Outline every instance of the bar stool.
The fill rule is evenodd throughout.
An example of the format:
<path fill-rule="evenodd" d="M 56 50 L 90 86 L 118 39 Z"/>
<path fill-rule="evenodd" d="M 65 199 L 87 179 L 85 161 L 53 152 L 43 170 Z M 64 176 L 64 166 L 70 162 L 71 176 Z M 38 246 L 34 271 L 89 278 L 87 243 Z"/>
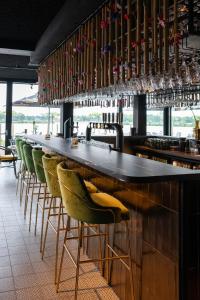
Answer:
<path fill-rule="evenodd" d="M 67 240 L 73 238 L 66 236 L 71 229 L 69 221 L 67 224 L 61 258 L 57 284 L 57 292 L 59 291 L 59 287 L 61 280 L 61 273 L 65 249 L 76 266 L 75 298 L 77 300 L 79 273 L 80 264 L 84 263 L 102 261 L 106 262 L 107 277 L 108 283 L 110 280 L 109 267 L 109 260 L 120 259 L 128 270 L 130 274 L 131 295 L 131 299 L 135 299 L 134 296 L 133 281 L 132 266 L 130 244 L 130 236 L 128 224 L 129 216 L 129 211 L 119 200 L 105 193 L 99 193 L 89 194 L 82 178 L 77 173 L 72 170 L 68 170 L 65 163 L 63 162 L 58 165 L 57 169 L 59 182 L 64 206 L 69 217 L 78 221 L 78 235 L 74 238 L 78 239 L 78 247 L 77 260 L 75 261 L 66 244 Z M 102 259 L 101 257 L 96 259 L 80 260 L 80 251 L 84 234 L 83 232 L 84 228 L 84 223 L 91 224 L 106 224 L 106 232 L 104 233 L 105 239 L 106 256 Z M 125 221 L 127 233 L 128 251 L 128 255 L 123 256 L 119 256 L 109 244 L 109 224 L 114 224 L 122 222 L 120 221 Z M 90 238 L 101 235 L 102 237 L 102 233 L 98 232 L 96 234 L 92 234 Z M 128 264 L 122 259 L 128 259 L 129 263 Z M 111 250 L 112 256 L 109 255 Z"/>
<path fill-rule="evenodd" d="M 48 210 L 48 214 L 46 224 L 45 232 L 44 236 L 44 240 L 41 245 L 42 259 L 44 258 L 45 249 L 48 229 L 49 225 L 51 226 L 53 230 L 56 234 L 56 248 L 55 271 L 55 284 L 57 279 L 58 253 L 58 247 L 59 243 L 60 231 L 64 230 L 64 216 L 67 213 L 63 213 L 63 208 L 62 204 L 60 188 L 58 183 L 58 179 L 56 170 L 58 163 L 60 163 L 64 158 L 60 156 L 51 155 L 49 154 L 45 154 L 42 158 L 45 176 L 49 192 L 51 196 L 50 203 Z M 52 218 L 57 216 L 58 217 L 57 224 L 56 228 L 55 226 L 51 220 Z M 62 216 L 63 224 L 62 228 L 60 225 L 61 221 L 61 217 Z M 59 199 L 59 205 L 57 206 L 56 200 Z M 42 221 L 42 225 L 43 227 L 44 220 Z M 58 209 L 58 212 L 55 212 L 56 209 Z M 53 209 L 53 214 L 52 212 Z"/>
<path fill-rule="evenodd" d="M 32 151 L 34 166 L 35 166 L 36 176 L 39 183 L 39 189 L 36 207 L 35 226 L 35 234 L 36 236 L 37 229 L 38 217 L 38 213 L 39 209 L 41 210 L 42 214 L 42 220 L 40 236 L 40 252 L 42 252 L 43 238 L 44 229 L 44 225 L 45 211 L 49 209 L 48 200 L 52 198 L 51 197 L 48 190 L 47 183 L 45 175 L 44 170 L 42 159 L 43 155 L 45 155 L 45 151 L 44 153 L 40 148 L 40 150 L 36 149 L 33 149 Z M 43 188 L 43 194 L 41 191 Z M 42 203 L 39 201 L 42 200 Z M 43 195 L 42 197 L 40 196 Z"/>
<path fill-rule="evenodd" d="M 20 164 L 19 169 L 17 176 L 17 182 L 16 191 L 16 195 L 18 194 L 18 190 L 19 186 L 20 178 L 22 170 L 22 159 L 21 155 L 20 144 L 19 144 L 22 139 L 18 138 L 17 137 L 15 141 L 16 145 L 16 148 L 18 160 L 20 160 Z"/>
<path fill-rule="evenodd" d="M 38 187 L 38 195 L 36 204 L 36 208 L 35 227 L 35 236 L 36 234 L 37 229 L 38 213 L 38 208 L 40 208 L 42 212 L 42 224 L 44 220 L 44 217 L 45 209 L 49 208 L 47 207 L 46 206 L 46 202 L 47 202 L 49 198 L 49 194 L 47 190 L 47 185 L 42 162 L 42 157 L 45 153 L 40 149 L 36 149 L 34 148 L 33 147 L 32 152 L 33 161 L 35 169 L 35 174 L 37 179 Z M 31 228 L 32 211 L 33 197 L 31 200 L 30 214 L 29 221 L 29 232 Z M 43 239 L 43 227 L 41 227 L 41 236 Z M 43 200 L 43 204 L 41 205 L 40 201 L 41 199 Z M 43 190 L 43 194 L 42 192 Z"/>
<path fill-rule="evenodd" d="M 57 165 L 62 161 L 64 160 L 64 158 L 59 156 L 52 156 L 48 154 L 47 154 L 42 157 L 42 158 L 47 185 L 50 193 L 52 197 L 50 201 L 50 203 L 47 220 L 44 238 L 42 254 L 42 260 L 44 256 L 47 234 L 49 224 L 57 234 L 56 247 L 56 253 L 55 274 L 55 282 L 56 284 L 57 276 L 57 271 L 58 255 L 59 233 L 60 231 L 65 230 L 64 221 L 63 222 L 63 227 L 60 227 L 61 216 L 63 217 L 67 215 L 67 214 L 63 212 L 63 205 L 61 197 L 60 187 L 58 183 L 57 169 Z M 89 193 L 95 193 L 97 192 L 97 188 L 91 183 L 87 181 L 85 181 L 85 183 L 87 187 Z M 58 219 L 57 228 L 55 228 L 50 219 L 50 218 L 58 215 Z M 60 202 L 59 207 L 54 207 L 53 204 L 53 199 L 57 199 L 56 198 L 60 199 Z M 51 213 L 51 210 L 57 208 L 59 209 L 58 213 Z M 76 170 L 80 170 L 77 167 Z"/>
<path fill-rule="evenodd" d="M 19 142 L 19 147 L 21 155 L 22 160 L 20 182 L 20 206 L 22 205 L 22 201 L 23 195 L 24 187 L 26 183 L 27 175 L 27 169 L 24 153 L 23 147 L 26 143 L 27 145 L 26 141 L 22 140 L 20 141 Z"/>
<path fill-rule="evenodd" d="M 29 144 L 24 144 L 23 147 L 23 152 L 27 168 L 27 174 L 26 187 L 25 200 L 24 213 L 24 217 L 26 217 L 27 209 L 28 205 L 29 195 L 30 189 L 32 189 L 31 194 L 31 202 L 32 204 L 34 192 L 35 186 L 35 185 L 37 182 L 35 174 L 35 169 L 32 154 L 32 146 Z"/>

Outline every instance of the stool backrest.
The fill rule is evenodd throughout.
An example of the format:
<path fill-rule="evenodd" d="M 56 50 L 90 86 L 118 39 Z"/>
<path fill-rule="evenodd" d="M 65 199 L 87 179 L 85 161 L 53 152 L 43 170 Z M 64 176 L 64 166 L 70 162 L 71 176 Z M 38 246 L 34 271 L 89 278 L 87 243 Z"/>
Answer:
<path fill-rule="evenodd" d="M 45 153 L 41 150 L 37 149 L 33 149 L 32 152 L 33 161 L 35 169 L 36 176 L 39 182 L 44 183 L 46 183 L 46 179 L 45 175 L 42 161 L 42 157 Z"/>
<path fill-rule="evenodd" d="M 23 150 L 26 163 L 27 168 L 28 170 L 31 174 L 35 173 L 34 162 L 33 163 L 32 150 L 33 149 L 32 146 L 30 144 L 27 144 L 23 145 Z"/>
<path fill-rule="evenodd" d="M 26 143 L 27 145 L 26 141 L 22 140 L 19 142 L 20 151 L 23 164 L 26 169 L 27 169 L 25 158 L 24 153 L 23 147 Z"/>
<path fill-rule="evenodd" d="M 61 197 L 60 187 L 59 186 L 57 172 L 57 165 L 64 159 L 59 156 L 52 155 L 48 154 L 44 154 L 46 155 L 43 155 L 42 159 L 44 170 L 45 175 L 48 188 L 49 191 L 53 197 Z"/>
<path fill-rule="evenodd" d="M 15 141 L 16 145 L 16 148 L 18 159 L 22 159 L 21 155 L 20 144 L 19 144 L 21 140 L 22 142 L 22 139 L 18 138 L 17 137 Z"/>
<path fill-rule="evenodd" d="M 87 190 L 83 180 L 78 173 L 72 170 L 69 170 L 64 162 L 61 162 L 57 168 L 58 176 L 61 192 L 63 203 L 68 215 L 77 220 L 88 223 L 93 224 L 106 224 L 115 222 L 115 213 L 113 209 L 101 207 L 95 204 L 92 200 Z"/>

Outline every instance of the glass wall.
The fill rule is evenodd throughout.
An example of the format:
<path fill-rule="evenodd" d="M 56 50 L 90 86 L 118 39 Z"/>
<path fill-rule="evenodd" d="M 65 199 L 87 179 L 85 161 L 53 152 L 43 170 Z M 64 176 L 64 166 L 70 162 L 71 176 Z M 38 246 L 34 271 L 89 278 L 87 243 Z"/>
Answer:
<path fill-rule="evenodd" d="M 0 81 L 0 145 L 5 145 L 5 132 L 6 114 L 6 100 L 7 88 L 7 84 L 5 83 L 1 83 Z"/>
<path fill-rule="evenodd" d="M 112 113 L 116 114 L 118 110 L 117 107 L 84 107 L 76 108 L 75 106 L 74 111 L 74 118 L 75 126 L 77 121 L 78 123 L 78 135 L 82 135 L 84 136 L 86 132 L 86 128 L 90 121 L 91 122 L 102 122 L 102 114 L 105 113 Z M 133 109 L 131 108 L 123 108 L 123 127 L 124 135 L 130 135 L 130 129 L 133 125 Z M 92 133 L 92 134 L 97 136 L 110 135 L 116 135 L 115 131 L 110 130 L 110 131 L 99 129 L 94 129 Z"/>
<path fill-rule="evenodd" d="M 174 109 L 173 107 L 172 112 L 172 135 L 175 137 L 183 137 L 192 138 L 193 136 L 193 128 L 195 125 L 195 121 L 194 114 L 196 118 L 196 119 L 200 120 L 200 109 L 194 109 L 192 110 L 188 108 L 186 109 Z"/>
<path fill-rule="evenodd" d="M 147 110 L 147 135 L 163 135 L 163 110 Z"/>
<path fill-rule="evenodd" d="M 29 84 L 13 83 L 13 98 L 12 129 L 12 136 L 18 135 L 22 135 L 26 132 L 29 134 L 46 134 L 48 130 L 48 123 L 49 125 L 49 132 L 55 135 L 60 131 L 60 108 L 51 108 L 38 106 L 37 99 L 38 90 L 38 86 L 35 84 Z"/>

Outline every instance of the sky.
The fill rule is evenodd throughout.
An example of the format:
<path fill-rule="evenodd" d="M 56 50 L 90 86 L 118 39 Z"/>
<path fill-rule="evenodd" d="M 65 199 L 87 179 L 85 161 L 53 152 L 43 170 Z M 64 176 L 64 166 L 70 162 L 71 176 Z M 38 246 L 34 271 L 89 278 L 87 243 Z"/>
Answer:
<path fill-rule="evenodd" d="M 19 84 L 15 83 L 17 84 L 13 84 L 13 102 L 21 99 L 25 97 L 28 97 L 33 95 L 37 93 L 38 91 L 38 87 L 37 85 L 25 84 Z M 28 115 L 39 115 L 43 114 L 48 113 L 48 108 L 46 107 L 19 107 L 15 106 L 17 107 L 13 107 L 13 111 L 22 113 Z M 4 83 L 0 83 L 0 111 L 5 111 L 6 97 L 6 84 Z M 59 110 L 57 109 L 52 109 L 51 107 L 51 111 L 54 110 Z"/>

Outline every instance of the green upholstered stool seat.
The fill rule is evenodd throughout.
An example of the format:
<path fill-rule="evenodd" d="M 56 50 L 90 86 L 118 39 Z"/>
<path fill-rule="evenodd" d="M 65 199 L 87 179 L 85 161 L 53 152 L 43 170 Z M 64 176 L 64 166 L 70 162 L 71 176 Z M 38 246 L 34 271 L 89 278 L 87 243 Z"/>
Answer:
<path fill-rule="evenodd" d="M 23 164 L 23 168 L 26 169 L 27 169 L 25 158 L 24 153 L 23 147 L 26 143 L 27 145 L 26 141 L 22 140 L 19 142 L 19 147 L 20 151 Z"/>
<path fill-rule="evenodd" d="M 46 183 L 46 179 L 45 175 L 42 161 L 42 157 L 45 153 L 40 149 L 33 149 L 32 152 L 33 159 L 35 170 L 36 175 L 39 182 L 44 183 Z"/>
<path fill-rule="evenodd" d="M 114 207 L 119 208 L 121 212 L 121 216 L 122 220 L 128 220 L 129 218 L 129 210 L 116 198 L 106 193 L 94 193 L 90 195 L 92 199 L 95 203 L 101 207 L 105 207 L 109 208 L 110 207 Z"/>
<path fill-rule="evenodd" d="M 57 170 L 57 166 L 62 160 L 63 162 L 63 157 L 59 156 L 52 155 L 48 154 L 44 154 L 46 155 L 43 155 L 42 159 L 44 170 L 45 175 L 48 188 L 51 195 L 55 198 L 61 198 L 61 194 L 60 189 L 58 182 Z"/>
<path fill-rule="evenodd" d="M 22 159 L 21 154 L 20 145 L 20 141 L 22 141 L 22 139 L 18 138 L 17 137 L 15 141 L 16 147 L 16 148 L 18 159 L 22 160 L 20 159 Z"/>
<path fill-rule="evenodd" d="M 64 161 L 57 166 L 58 177 L 62 196 L 62 197 L 65 208 L 69 216 L 77 220 L 91 224 L 102 224 L 117 223 L 122 221 L 124 217 L 120 206 L 115 203 L 120 204 L 116 201 L 110 202 L 110 207 L 105 199 L 105 195 L 101 198 L 104 199 L 104 204 L 106 201 L 106 206 L 102 206 L 95 203 L 92 198 L 92 194 L 89 193 L 85 184 L 84 181 L 79 174 L 73 170 L 69 170 Z M 111 199 L 108 194 L 107 199 Z"/>
<path fill-rule="evenodd" d="M 63 261 L 64 251 L 66 250 L 76 266 L 75 299 L 77 299 L 79 272 L 80 265 L 87 262 L 91 262 L 91 260 L 80 260 L 80 250 L 82 245 L 83 237 L 99 237 L 99 241 L 100 257 L 93 261 L 97 261 L 102 262 L 102 247 L 101 236 L 104 235 L 105 249 L 104 249 L 106 264 L 107 280 L 110 281 L 109 271 L 110 269 L 109 260 L 119 259 L 123 262 L 124 258 L 128 259 L 130 263 L 126 267 L 130 273 L 130 286 L 131 284 L 130 292 L 132 295 L 131 299 L 133 299 L 133 289 L 132 266 L 130 248 L 130 241 L 128 221 L 129 219 L 129 211 L 118 199 L 105 193 L 89 193 L 86 185 L 87 183 L 82 178 L 79 173 L 68 169 L 66 162 L 61 162 L 57 167 L 58 178 L 63 202 L 65 208 L 68 215 L 68 219 L 69 221 L 66 227 L 64 242 L 57 284 L 57 292 L 61 281 L 61 272 Z M 117 254 L 110 244 L 109 237 L 109 224 L 121 223 L 119 222 L 124 221 L 126 225 L 128 246 L 128 255 L 123 257 Z M 75 262 L 72 254 L 67 246 L 67 232 L 74 228 L 70 224 L 70 217 L 78 221 L 78 236 L 73 238 L 78 238 L 78 243 L 77 258 Z M 91 226 L 91 225 L 96 227 L 97 231 L 93 231 L 91 235 L 87 233 L 87 235 L 84 234 L 84 226 Z M 99 224 L 105 224 L 105 230 L 102 234 Z M 113 259 L 113 255 L 109 255 L 111 251 L 115 256 Z M 103 266 L 101 264 L 101 270 L 103 270 Z M 114 230 L 115 235 L 115 226 L 113 226 Z"/>
<path fill-rule="evenodd" d="M 32 149 L 33 149 L 31 145 L 29 144 L 24 144 L 23 147 L 23 151 L 26 164 L 28 171 L 32 174 L 36 173 L 35 172 L 35 170 L 32 154 Z"/>

